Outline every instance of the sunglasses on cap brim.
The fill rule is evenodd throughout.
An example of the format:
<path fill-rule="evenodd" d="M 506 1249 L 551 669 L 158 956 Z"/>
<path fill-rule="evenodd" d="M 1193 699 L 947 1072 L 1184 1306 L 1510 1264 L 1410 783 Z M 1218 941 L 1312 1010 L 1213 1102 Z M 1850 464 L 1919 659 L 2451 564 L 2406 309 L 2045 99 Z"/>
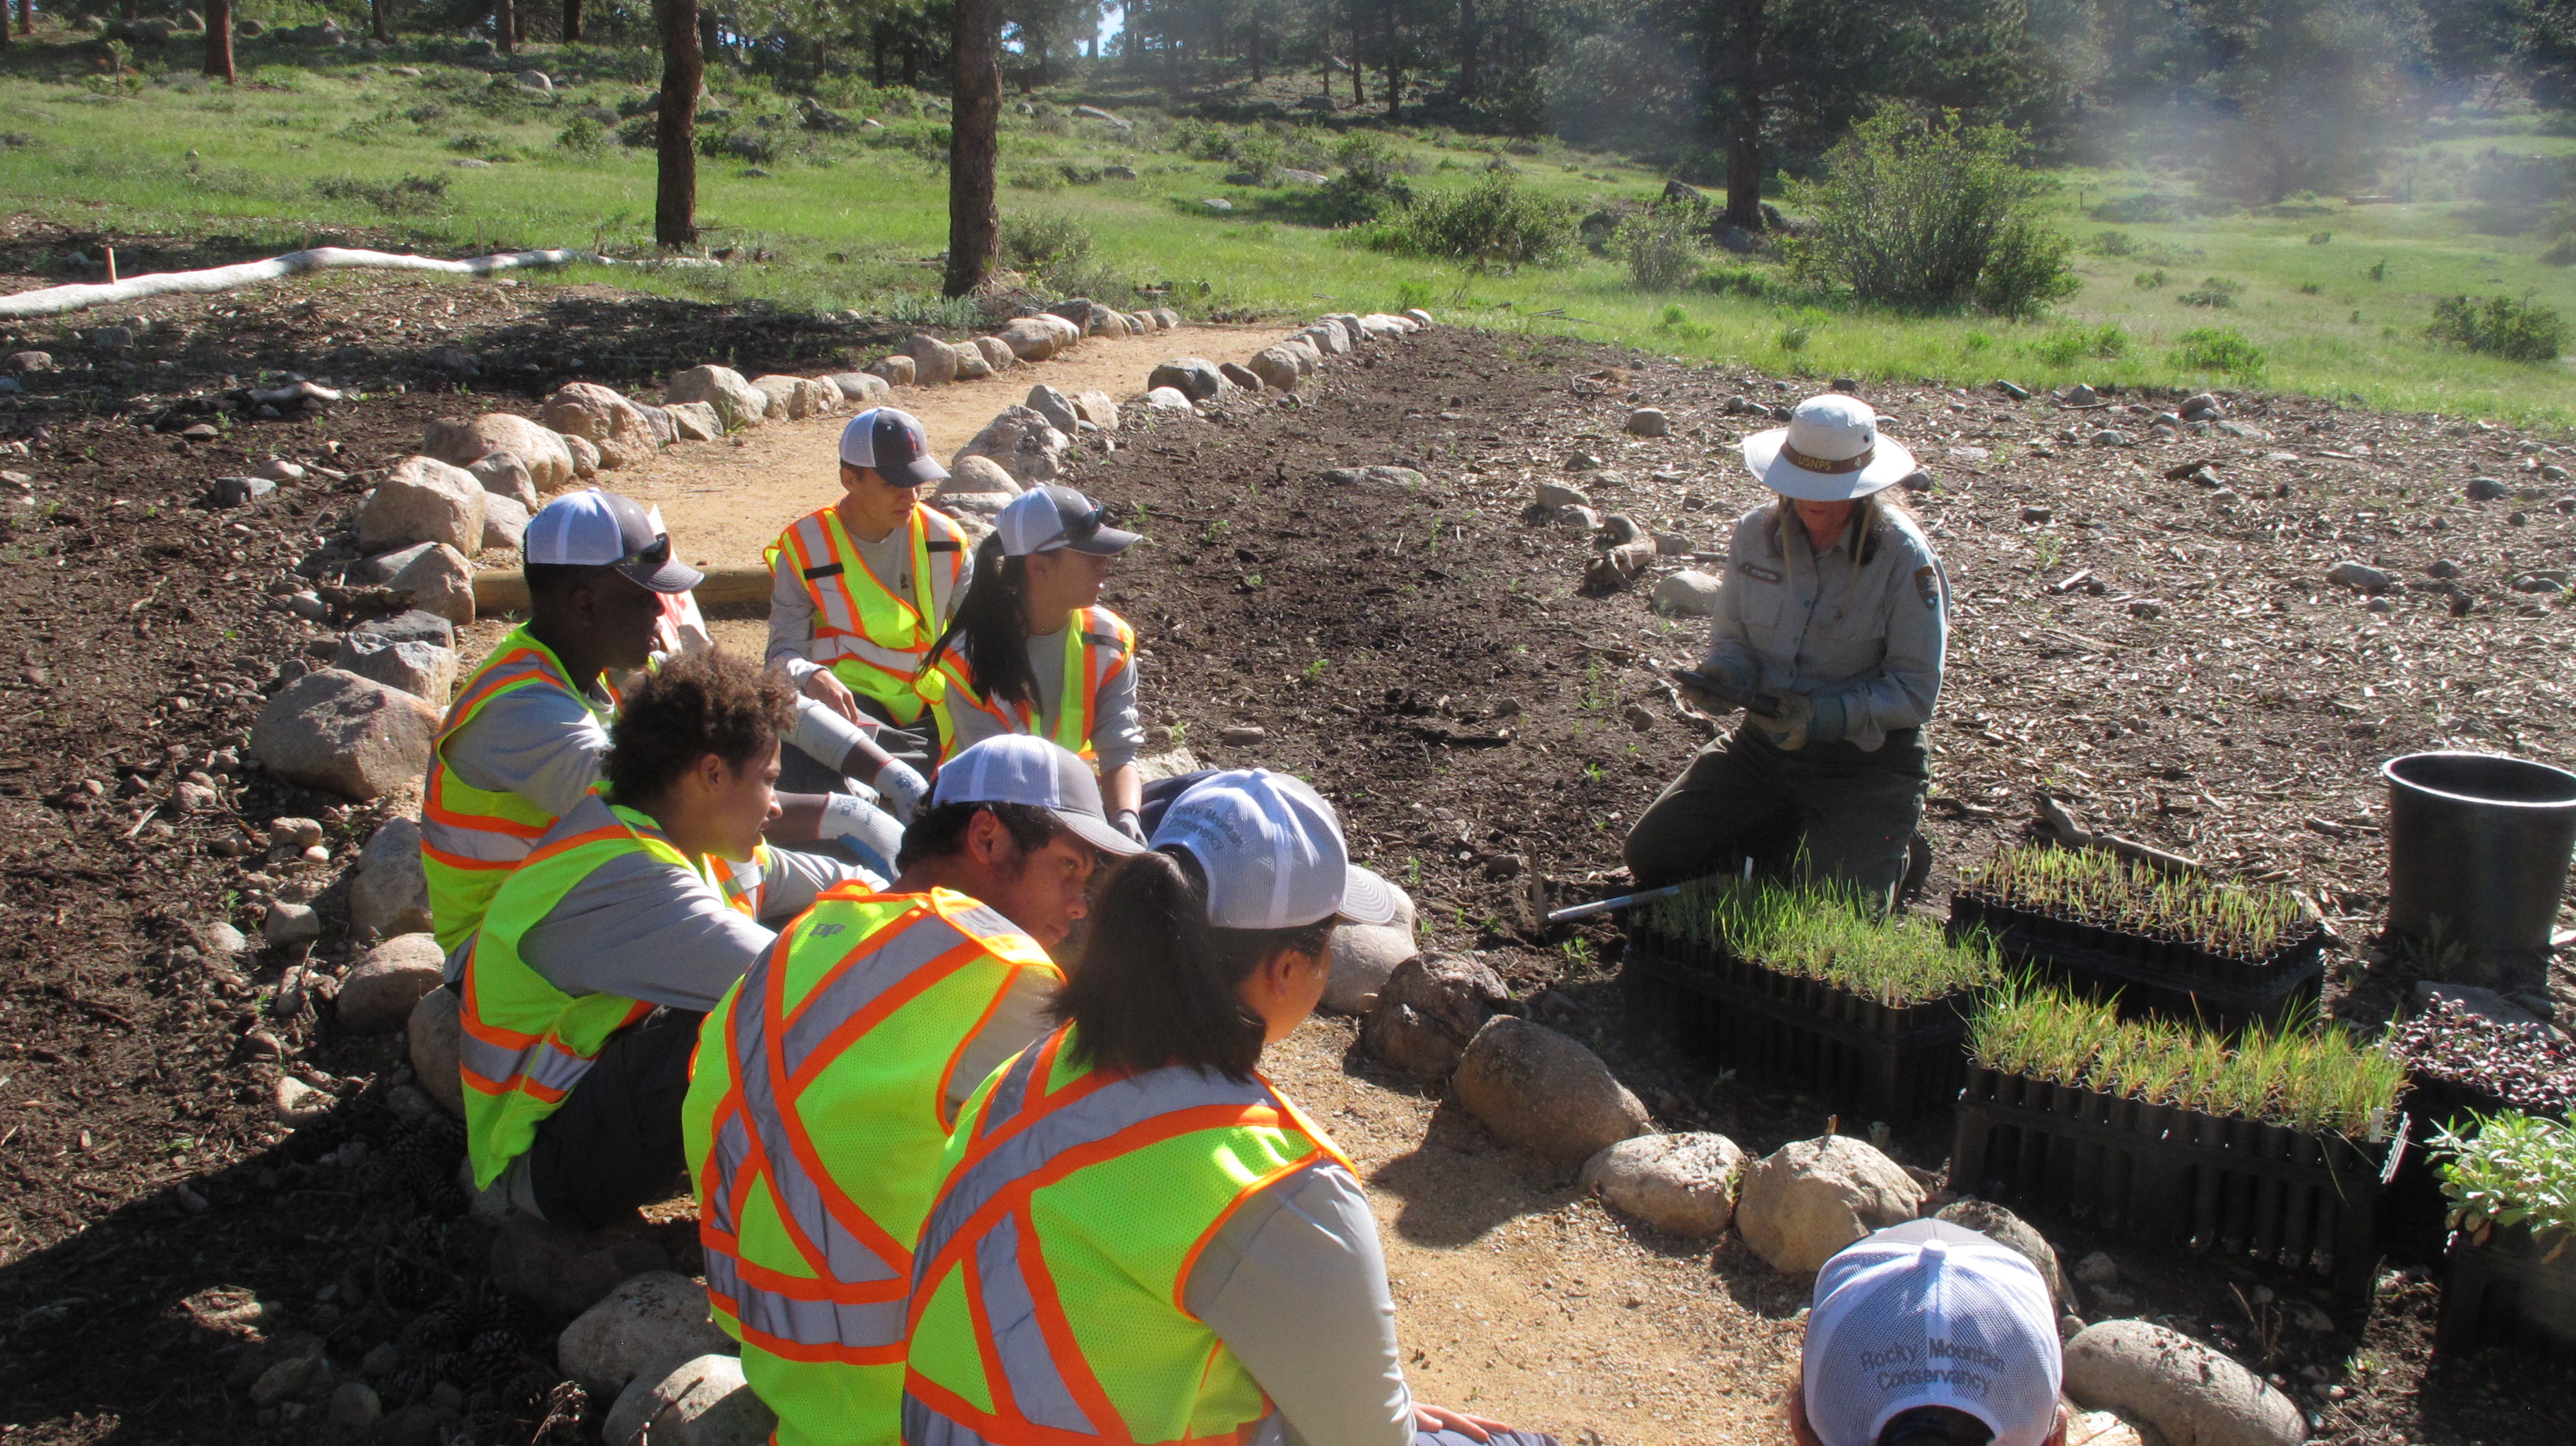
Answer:
<path fill-rule="evenodd" d="M 620 560 L 621 565 L 640 565 L 656 569 L 668 563 L 672 554 L 672 544 L 668 533 L 658 534 L 652 543 L 629 554 Z"/>

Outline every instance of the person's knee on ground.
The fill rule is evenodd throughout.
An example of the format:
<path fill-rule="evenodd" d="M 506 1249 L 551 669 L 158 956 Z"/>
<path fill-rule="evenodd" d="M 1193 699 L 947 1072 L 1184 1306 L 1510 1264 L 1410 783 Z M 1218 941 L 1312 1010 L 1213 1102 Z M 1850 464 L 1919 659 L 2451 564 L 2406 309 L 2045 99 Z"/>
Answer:
<path fill-rule="evenodd" d="M 1871 1234 L 1829 1259 L 1816 1278 L 1798 1377 L 1788 1396 L 1788 1422 L 1794 1446 L 1939 1446 L 1984 1440 L 1999 1446 L 2063 1446 L 2069 1419 L 2059 1402 L 2063 1371 L 2055 1308 L 2047 1283 L 2025 1257 L 1977 1232 L 1937 1220 L 1916 1220 Z"/>

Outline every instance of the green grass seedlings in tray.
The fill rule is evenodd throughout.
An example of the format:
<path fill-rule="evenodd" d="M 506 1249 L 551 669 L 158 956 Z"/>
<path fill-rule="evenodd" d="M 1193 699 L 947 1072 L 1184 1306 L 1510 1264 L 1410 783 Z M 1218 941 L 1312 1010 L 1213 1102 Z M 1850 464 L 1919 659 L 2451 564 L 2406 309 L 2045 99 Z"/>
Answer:
<path fill-rule="evenodd" d="M 2123 1021 L 2113 1005 L 2023 978 L 1992 992 L 1969 1026 L 1967 1084 L 1960 1100 L 1951 1186 L 2036 1212 L 2082 1219 L 2103 1229 L 2298 1271 L 2330 1272 L 2338 1289 L 2364 1295 L 2378 1254 L 2383 1196 L 2405 1153 L 2407 1121 L 2397 1106 L 2406 1084 L 2404 1063 L 2384 1045 L 2365 1046 L 2301 1010 L 2285 1022 L 2225 1034 L 2164 1020 Z"/>
<path fill-rule="evenodd" d="M 2197 875 L 2167 874 L 2107 851 L 2031 845 L 2007 849 L 1963 875 L 1950 909 L 1953 932 L 1983 931 L 2004 957 L 2091 993 L 2118 993 L 2125 1010 L 2227 1026 L 2283 1017 L 2319 995 L 2324 932 L 2285 888 L 2224 882 Z"/>
<path fill-rule="evenodd" d="M 1948 1109 L 1958 1086 L 1965 1011 L 1976 991 L 2001 977 L 1993 955 L 1979 940 L 1953 941 L 1928 920 L 1878 918 L 1829 885 L 1761 881 L 1698 886 L 1633 918 L 1626 974 L 1646 1002 L 1668 1017 L 1679 1044 L 1714 1067 L 1735 1070 L 1748 1084 L 1803 1093 L 1868 1119 L 1897 1121 Z"/>
<path fill-rule="evenodd" d="M 2487 1117 L 2473 1133 L 2445 1128 L 2433 1136 L 2430 1148 L 2446 1157 L 2440 1167 L 2451 1227 L 2435 1353 L 2454 1354 L 2487 1345 L 2519 1345 L 2564 1354 L 2576 1349 L 2576 1223 L 2576 1132 L 2562 1121 L 2510 1111 Z"/>

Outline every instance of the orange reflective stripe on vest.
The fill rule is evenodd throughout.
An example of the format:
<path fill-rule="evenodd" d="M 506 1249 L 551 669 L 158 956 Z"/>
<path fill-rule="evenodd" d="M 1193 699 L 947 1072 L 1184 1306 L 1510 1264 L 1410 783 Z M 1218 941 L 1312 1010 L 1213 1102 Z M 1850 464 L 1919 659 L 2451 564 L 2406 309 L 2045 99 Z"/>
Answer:
<path fill-rule="evenodd" d="M 1099 701 L 1104 690 L 1129 666 L 1135 648 L 1134 631 L 1122 618 L 1104 607 L 1077 608 L 1069 618 L 1056 716 L 1050 722 L 1032 706 L 984 697 L 965 659 L 952 649 L 942 653 L 936 671 L 944 677 L 946 687 L 935 705 L 942 713 L 943 764 L 964 745 L 947 709 L 968 708 L 982 714 L 1003 731 L 1047 738 L 1097 766 L 1097 753 L 1092 740 L 1099 721 Z"/>
<path fill-rule="evenodd" d="M 460 1064 L 463 1086 L 493 1095 L 517 1091 L 548 1103 L 558 1103 L 590 1068 L 593 1057 L 568 1046 L 553 1033 L 527 1034 L 493 1025 L 484 1018 L 477 996 L 480 979 L 469 958 L 462 982 Z M 527 858 L 531 864 L 597 843 L 631 837 L 630 831 L 621 826 L 595 829 L 566 838 Z M 651 1012 L 652 1005 L 628 1000 L 621 1028 Z"/>
<path fill-rule="evenodd" d="M 914 673 L 940 628 L 945 602 L 966 568 L 964 534 L 950 519 L 918 505 L 907 516 L 913 578 L 910 597 L 902 596 L 873 574 L 845 530 L 835 508 L 823 508 L 793 523 L 768 552 L 773 565 L 782 552 L 793 565 L 815 608 L 809 657 L 842 673 L 846 664 L 885 675 L 882 679 L 867 677 L 871 694 L 896 685 L 908 694 Z M 944 576 L 932 553 L 946 553 Z"/>

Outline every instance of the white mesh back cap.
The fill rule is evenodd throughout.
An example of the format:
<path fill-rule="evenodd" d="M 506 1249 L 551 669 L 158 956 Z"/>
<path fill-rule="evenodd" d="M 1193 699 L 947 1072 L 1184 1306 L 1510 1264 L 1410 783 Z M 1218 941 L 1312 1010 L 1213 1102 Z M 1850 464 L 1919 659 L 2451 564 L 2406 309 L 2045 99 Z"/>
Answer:
<path fill-rule="evenodd" d="M 1046 809 L 1078 837 L 1105 852 L 1122 855 L 1141 853 L 1144 848 L 1108 822 L 1092 770 L 1076 755 L 1046 739 L 1018 733 L 992 736 L 963 750 L 939 768 L 931 801 L 933 806 L 964 803 L 1008 803 Z"/>
<path fill-rule="evenodd" d="M 1155 849 L 1185 849 L 1198 863 L 1207 878 L 1210 926 L 1238 929 L 1278 929 L 1307 926 L 1335 916 L 1354 923 L 1385 924 L 1398 917 L 1393 891 L 1380 876 L 1350 863 L 1335 811 L 1312 787 L 1292 776 L 1254 769 L 1218 772 L 1188 790 L 1168 808 L 1151 841 Z"/>
<path fill-rule="evenodd" d="M 1817 1278 L 1804 1341 L 1803 1395 L 1809 1422 L 1822 1446 L 1872 1446 L 1887 1422 L 1905 1410 L 1925 1406 L 1950 1407 L 1982 1420 L 1994 1433 L 1995 1446 L 2041 1446 L 2054 1429 L 2062 1374 L 2061 1350 L 2048 1286 L 2027 1259 L 1984 1235 L 1929 1218 L 1881 1230 L 1828 1259 Z"/>

